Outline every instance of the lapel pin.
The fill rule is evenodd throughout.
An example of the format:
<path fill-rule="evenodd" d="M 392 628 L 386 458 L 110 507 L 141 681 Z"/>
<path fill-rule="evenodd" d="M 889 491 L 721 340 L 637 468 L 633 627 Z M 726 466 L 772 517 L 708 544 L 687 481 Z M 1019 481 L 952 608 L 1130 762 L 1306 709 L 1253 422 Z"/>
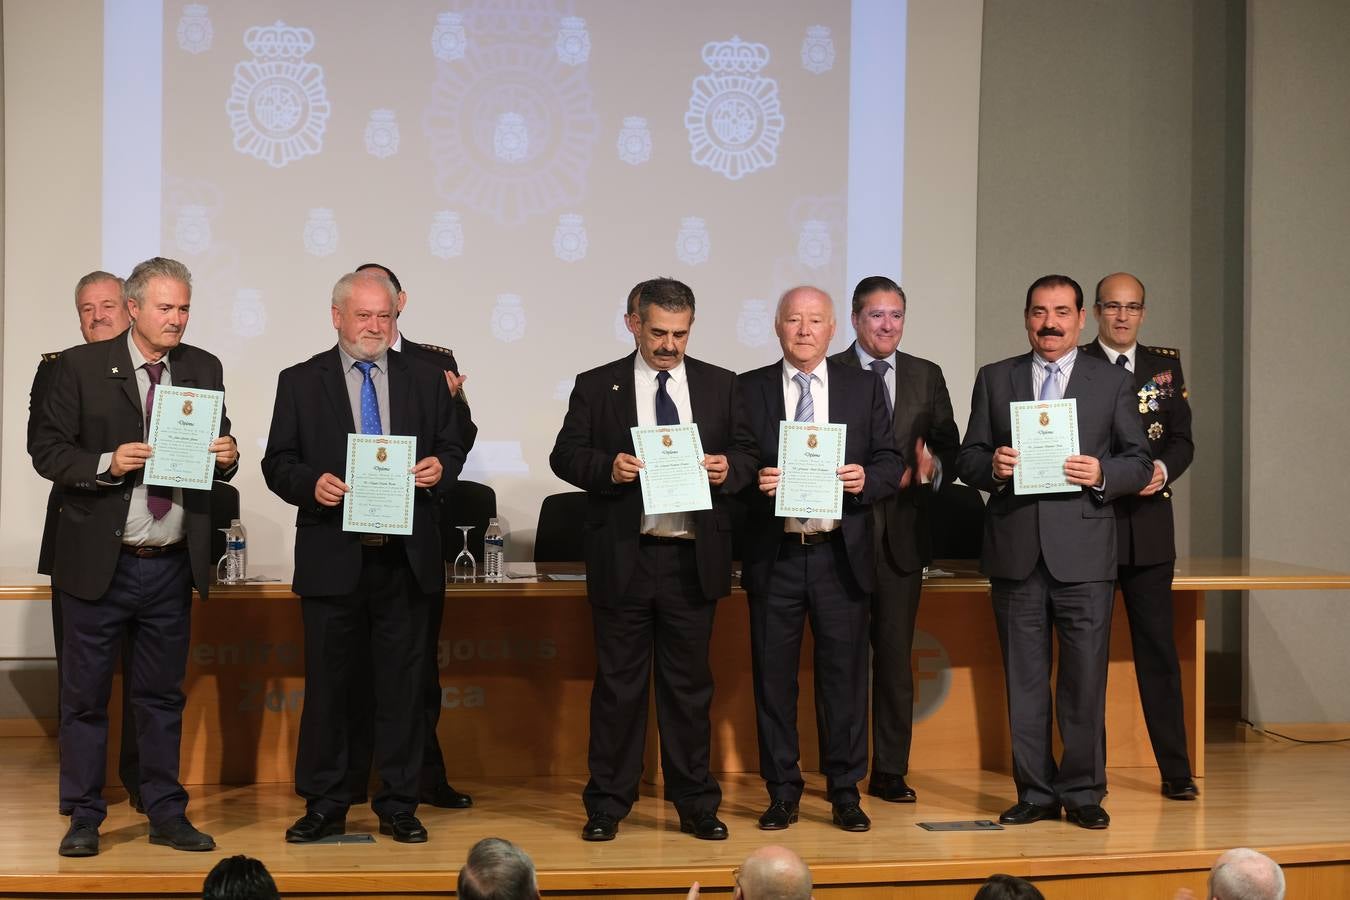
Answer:
<path fill-rule="evenodd" d="M 119 367 L 115 366 L 111 368 L 111 374 L 119 374 Z"/>
<path fill-rule="evenodd" d="M 618 384 L 613 384 L 612 387 L 612 391 L 618 392 L 620 388 Z"/>

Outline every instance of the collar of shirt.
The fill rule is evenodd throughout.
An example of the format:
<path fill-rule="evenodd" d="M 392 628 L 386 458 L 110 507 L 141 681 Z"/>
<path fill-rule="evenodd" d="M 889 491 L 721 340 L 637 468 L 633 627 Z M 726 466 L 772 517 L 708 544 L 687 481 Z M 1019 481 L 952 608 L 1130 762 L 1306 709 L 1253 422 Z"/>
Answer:
<path fill-rule="evenodd" d="M 1106 357 L 1107 361 L 1114 365 L 1117 364 L 1118 357 L 1123 356 L 1127 359 L 1127 370 L 1133 373 L 1136 368 L 1136 362 L 1138 343 L 1132 345 L 1122 353 L 1106 345 L 1099 337 L 1098 342 Z"/>
<path fill-rule="evenodd" d="M 888 356 L 880 358 L 875 357 L 865 350 L 859 342 L 854 344 L 855 353 L 863 368 L 870 368 L 870 364 L 874 361 L 884 361 L 888 363 L 890 367 L 885 374 L 889 375 L 894 372 L 895 368 L 897 353 L 893 352 Z"/>
<path fill-rule="evenodd" d="M 828 364 L 823 358 L 812 372 L 808 373 L 802 371 L 784 359 L 782 363 L 782 379 L 785 390 L 791 390 L 795 392 L 797 385 L 793 379 L 795 375 L 799 373 L 807 376 L 813 387 L 813 396 L 817 396 L 816 391 L 816 385 L 822 392 L 828 389 Z"/>
<path fill-rule="evenodd" d="M 652 390 L 656 390 L 655 384 L 660 370 L 656 369 L 649 365 L 640 352 L 635 355 L 634 369 L 635 377 L 642 377 L 653 385 Z M 670 377 L 667 390 L 671 391 L 672 383 L 683 383 L 685 379 L 685 365 L 682 358 L 680 363 L 668 370 Z"/>
<path fill-rule="evenodd" d="M 148 373 L 142 368 L 149 360 L 141 353 L 132 336 L 134 329 L 128 329 L 127 341 L 133 372 L 145 372 L 148 385 Z M 164 373 L 168 374 L 171 370 L 167 351 L 158 361 L 164 363 Z M 163 375 L 160 383 L 164 382 Z"/>
<path fill-rule="evenodd" d="M 1061 375 L 1067 380 L 1073 368 L 1078 352 L 1077 348 L 1073 347 L 1057 360 L 1053 361 Z M 1039 376 L 1043 378 L 1047 367 L 1052 362 L 1045 359 L 1039 354 L 1033 351 L 1033 360 Z"/>
<path fill-rule="evenodd" d="M 402 336 L 400 332 L 392 343 L 389 349 L 393 350 L 396 352 L 402 352 Z"/>
<path fill-rule="evenodd" d="M 343 366 L 343 373 L 350 372 L 358 360 L 345 351 L 339 343 L 338 349 Z M 387 350 L 374 360 L 370 361 L 375 363 L 375 368 L 382 373 L 387 372 Z"/>

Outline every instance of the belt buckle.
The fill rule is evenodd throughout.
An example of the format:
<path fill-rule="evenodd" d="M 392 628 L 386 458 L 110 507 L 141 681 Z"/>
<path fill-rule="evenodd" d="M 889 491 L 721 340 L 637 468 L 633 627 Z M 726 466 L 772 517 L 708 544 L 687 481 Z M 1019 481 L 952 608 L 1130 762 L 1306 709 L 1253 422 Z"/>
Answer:
<path fill-rule="evenodd" d="M 387 545 L 389 539 L 387 535 L 365 534 L 360 535 L 360 542 L 363 547 L 379 548 Z"/>

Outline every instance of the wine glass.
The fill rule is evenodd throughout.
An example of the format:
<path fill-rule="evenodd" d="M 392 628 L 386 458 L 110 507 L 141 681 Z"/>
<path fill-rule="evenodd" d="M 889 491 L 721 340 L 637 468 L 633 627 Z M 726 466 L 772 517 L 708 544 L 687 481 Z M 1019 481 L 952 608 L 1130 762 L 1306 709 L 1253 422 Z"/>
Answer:
<path fill-rule="evenodd" d="M 454 560 L 452 566 L 452 581 L 474 581 L 476 574 L 476 560 L 469 550 L 468 543 L 470 531 L 477 526 L 467 525 L 456 526 L 463 534 L 464 547 Z"/>

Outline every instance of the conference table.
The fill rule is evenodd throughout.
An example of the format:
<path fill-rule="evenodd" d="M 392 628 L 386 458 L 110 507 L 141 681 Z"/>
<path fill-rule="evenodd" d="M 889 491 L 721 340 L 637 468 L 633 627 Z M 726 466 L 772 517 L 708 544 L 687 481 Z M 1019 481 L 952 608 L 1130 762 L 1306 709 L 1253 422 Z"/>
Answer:
<path fill-rule="evenodd" d="M 439 734 L 451 778 L 586 774 L 589 692 L 594 671 L 593 638 L 581 567 L 512 563 L 505 581 L 450 582 L 439 645 L 442 697 Z M 194 606 L 183 732 L 183 781 L 188 784 L 290 782 L 304 689 L 300 602 L 290 590 L 288 569 L 253 573 L 271 580 L 213 587 L 209 601 Z M 1001 658 L 985 580 L 971 561 L 937 561 L 924 582 L 913 660 L 916 677 L 916 725 L 911 764 L 915 770 L 1009 770 L 1010 753 Z M 1350 588 L 1350 575 L 1260 560 L 1186 557 L 1178 561 L 1175 580 L 1175 634 L 1181 662 L 1190 750 L 1197 776 L 1204 776 L 1205 600 L 1206 592 Z M 738 586 L 717 608 L 711 651 L 716 686 L 712 712 L 713 769 L 720 772 L 758 771 L 746 594 Z M 1112 627 L 1107 719 L 1108 766 L 1155 766 L 1138 702 L 1125 615 L 1118 594 Z M 802 647 L 799 718 L 804 770 L 817 768 L 810 636 Z M 11 571 L 0 573 L 0 600 L 50 600 L 49 586 Z M 649 726 L 649 774 L 657 772 L 654 714 Z M 114 689 L 110 719 L 116 732 L 120 691 Z"/>

